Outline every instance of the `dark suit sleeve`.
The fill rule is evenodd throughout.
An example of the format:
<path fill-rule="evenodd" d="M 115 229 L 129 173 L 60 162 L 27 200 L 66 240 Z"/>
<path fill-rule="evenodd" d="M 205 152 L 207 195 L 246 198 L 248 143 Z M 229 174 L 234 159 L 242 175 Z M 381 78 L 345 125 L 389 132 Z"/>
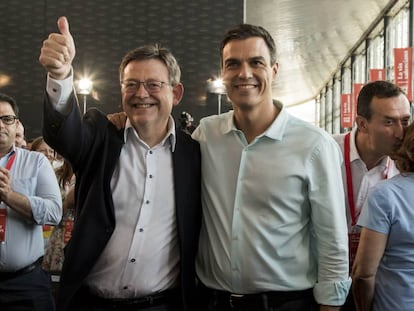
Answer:
<path fill-rule="evenodd" d="M 71 106 L 70 113 L 67 115 L 60 114 L 52 105 L 47 94 L 45 95 L 43 117 L 43 135 L 46 142 L 60 154 L 71 163 L 76 172 L 81 165 L 87 163 L 93 156 L 93 152 L 100 150 L 97 147 L 102 141 L 109 123 L 105 115 L 96 109 L 90 109 L 82 119 L 78 105 L 76 96 L 72 92 L 67 104 Z"/>

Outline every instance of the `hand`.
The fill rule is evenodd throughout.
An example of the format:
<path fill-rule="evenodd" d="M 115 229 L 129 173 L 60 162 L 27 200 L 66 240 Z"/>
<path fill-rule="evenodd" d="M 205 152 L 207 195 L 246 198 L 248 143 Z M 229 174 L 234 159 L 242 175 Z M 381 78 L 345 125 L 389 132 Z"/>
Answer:
<path fill-rule="evenodd" d="M 69 76 L 73 60 L 76 52 L 73 38 L 69 30 L 69 25 L 66 17 L 60 17 L 57 22 L 60 33 L 51 33 L 47 39 L 43 41 L 43 44 L 39 58 L 40 62 L 53 79 L 62 80 Z"/>
<path fill-rule="evenodd" d="M 9 193 L 12 193 L 10 176 L 9 170 L 5 169 L 7 168 L 0 167 L 0 200 L 5 202 L 9 201 L 7 200 Z"/>
<path fill-rule="evenodd" d="M 119 112 L 121 113 L 108 114 L 107 117 L 110 122 L 119 130 L 126 127 L 125 126 L 125 125 L 127 117 L 125 113 L 126 112 Z"/>

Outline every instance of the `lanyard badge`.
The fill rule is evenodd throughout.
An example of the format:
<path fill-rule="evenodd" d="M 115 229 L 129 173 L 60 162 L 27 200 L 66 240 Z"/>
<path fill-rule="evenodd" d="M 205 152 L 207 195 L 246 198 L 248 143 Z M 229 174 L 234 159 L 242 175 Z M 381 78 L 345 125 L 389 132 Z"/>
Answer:
<path fill-rule="evenodd" d="M 6 234 L 6 224 L 7 208 L 5 205 L 4 207 L 0 207 L 0 243 L 5 242 Z M 6 165 L 6 169 L 10 170 L 14 162 L 16 155 L 16 153 L 13 153 L 9 158 L 7 163 Z"/>

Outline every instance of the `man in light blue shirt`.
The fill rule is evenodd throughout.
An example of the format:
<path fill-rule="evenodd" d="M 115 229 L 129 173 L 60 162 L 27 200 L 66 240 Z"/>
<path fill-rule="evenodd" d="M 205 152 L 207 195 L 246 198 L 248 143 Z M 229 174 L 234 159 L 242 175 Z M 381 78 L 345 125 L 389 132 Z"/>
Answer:
<path fill-rule="evenodd" d="M 280 307 L 284 310 L 338 310 L 345 300 L 351 282 L 348 275 L 348 251 L 347 232 L 341 171 L 342 156 L 336 143 L 326 132 L 289 115 L 280 103 L 272 100 L 271 86 L 277 74 L 276 52 L 275 43 L 266 30 L 260 27 L 249 25 L 240 25 L 226 33 L 221 45 L 222 77 L 234 110 L 218 116 L 212 116 L 202 119 L 193 136 L 200 144 L 202 155 L 202 187 L 203 219 L 196 268 L 200 283 L 200 305 L 210 311 L 226 310 L 255 311 L 275 310 Z"/>
<path fill-rule="evenodd" d="M 54 302 L 50 292 L 50 283 L 48 275 L 42 270 L 40 266 L 44 251 L 42 228 L 42 224 L 57 225 L 62 217 L 62 208 L 61 195 L 55 174 L 51 165 L 43 154 L 26 150 L 14 146 L 15 138 L 18 122 L 18 108 L 15 102 L 11 97 L 0 93 L 0 234 L 0 310 L 40 310 L 44 311 L 55 310 Z"/>

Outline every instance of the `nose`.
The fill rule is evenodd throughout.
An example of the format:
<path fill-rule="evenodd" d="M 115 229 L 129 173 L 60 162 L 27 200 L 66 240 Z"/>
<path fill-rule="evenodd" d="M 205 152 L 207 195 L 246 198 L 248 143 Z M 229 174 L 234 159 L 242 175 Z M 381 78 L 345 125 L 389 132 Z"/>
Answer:
<path fill-rule="evenodd" d="M 136 91 L 135 92 L 135 96 L 142 98 L 150 96 L 149 95 L 149 94 L 144 85 L 145 84 L 141 82 L 137 87 Z"/>
<path fill-rule="evenodd" d="M 252 77 L 252 72 L 251 68 L 249 64 L 245 62 L 243 62 L 240 67 L 239 78 L 246 79 L 248 79 Z"/>
<path fill-rule="evenodd" d="M 397 137 L 397 138 L 402 140 L 404 135 L 404 127 L 401 121 L 400 121 L 396 123 L 395 132 L 395 137 Z"/>

